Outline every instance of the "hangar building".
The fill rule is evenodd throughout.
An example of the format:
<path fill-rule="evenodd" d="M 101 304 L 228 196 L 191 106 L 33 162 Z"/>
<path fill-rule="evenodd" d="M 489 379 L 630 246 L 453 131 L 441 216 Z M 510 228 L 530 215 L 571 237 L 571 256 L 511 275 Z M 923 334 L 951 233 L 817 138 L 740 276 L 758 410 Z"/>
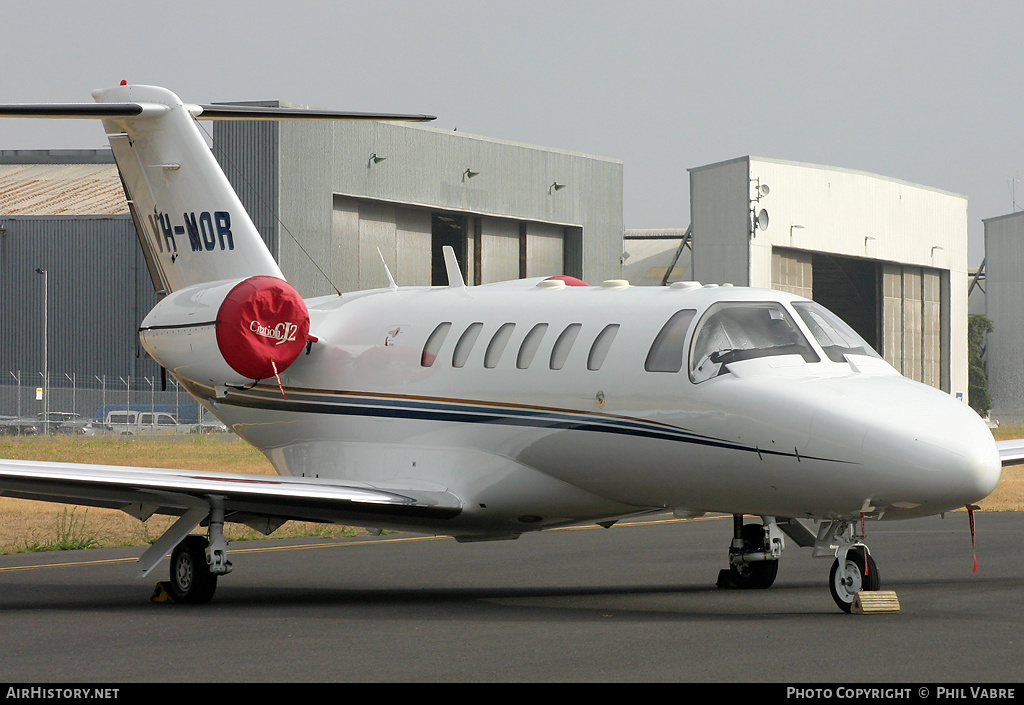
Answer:
<path fill-rule="evenodd" d="M 1024 361 L 1020 352 L 1024 347 L 1024 328 L 1021 324 L 1021 305 L 1024 297 L 1024 211 L 983 220 L 985 241 L 984 283 L 985 315 L 992 321 L 993 330 L 988 333 L 984 357 L 988 376 L 988 386 L 992 401 L 991 417 L 1001 421 L 1024 422 Z"/>
<path fill-rule="evenodd" d="M 690 188 L 693 279 L 704 282 L 777 288 L 812 298 L 837 313 L 903 374 L 967 400 L 967 197 L 866 172 L 747 156 L 690 170 Z"/>
<path fill-rule="evenodd" d="M 409 123 L 339 121 L 219 122 L 214 123 L 214 151 L 292 285 L 307 296 L 387 286 L 379 250 L 399 285 L 447 284 L 440 248 L 453 245 L 467 283 L 476 284 L 533 276 L 565 274 L 592 281 L 619 278 L 622 241 L 622 161 L 480 137 Z M 247 105 L 302 107 L 276 102 Z"/>
<path fill-rule="evenodd" d="M 158 366 L 143 357 L 137 334 L 138 325 L 157 301 L 129 212 L 110 149 L 102 150 L 6 150 L 0 153 L 0 330 L 4 331 L 0 354 L 0 373 L 10 385 L 13 376 L 33 388 L 39 385 L 42 370 L 44 327 L 48 328 L 48 354 L 52 379 L 63 379 L 63 374 L 126 376 L 138 377 L 157 374 Z M 46 270 L 45 279 L 36 270 Z"/>

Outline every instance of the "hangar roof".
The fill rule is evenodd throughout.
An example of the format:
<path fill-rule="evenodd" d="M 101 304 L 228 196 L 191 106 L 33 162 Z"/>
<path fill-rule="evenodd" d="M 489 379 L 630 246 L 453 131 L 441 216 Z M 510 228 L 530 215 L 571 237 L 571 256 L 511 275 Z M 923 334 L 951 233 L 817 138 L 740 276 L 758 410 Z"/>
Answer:
<path fill-rule="evenodd" d="M 129 213 L 127 204 L 115 164 L 0 164 L 0 216 L 77 215 L 120 215 Z"/>

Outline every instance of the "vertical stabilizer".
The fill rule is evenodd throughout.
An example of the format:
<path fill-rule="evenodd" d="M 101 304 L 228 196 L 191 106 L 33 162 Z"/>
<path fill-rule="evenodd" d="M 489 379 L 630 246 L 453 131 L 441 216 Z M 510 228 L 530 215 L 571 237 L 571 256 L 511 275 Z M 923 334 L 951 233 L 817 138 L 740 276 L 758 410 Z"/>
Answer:
<path fill-rule="evenodd" d="M 92 93 L 97 103 L 141 105 L 139 115 L 104 118 L 103 123 L 117 163 L 153 277 L 169 293 L 194 284 L 264 275 L 284 277 L 195 124 L 194 115 L 202 110 L 185 104 L 167 89 L 149 86 L 124 85 Z"/>

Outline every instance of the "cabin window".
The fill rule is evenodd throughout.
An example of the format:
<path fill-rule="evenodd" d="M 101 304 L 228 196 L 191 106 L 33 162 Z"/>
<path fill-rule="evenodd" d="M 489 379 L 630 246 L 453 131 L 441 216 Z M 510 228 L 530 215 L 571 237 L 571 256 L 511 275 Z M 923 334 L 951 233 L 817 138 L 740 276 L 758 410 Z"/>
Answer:
<path fill-rule="evenodd" d="M 495 332 L 490 341 L 485 352 L 484 365 L 485 368 L 492 368 L 496 367 L 502 355 L 513 332 L 515 327 L 515 323 L 505 323 Z"/>
<path fill-rule="evenodd" d="M 645 364 L 645 370 L 655 372 L 679 372 L 682 366 L 685 338 L 690 324 L 696 313 L 694 309 L 685 309 L 677 312 L 669 319 L 659 332 L 650 349 Z"/>
<path fill-rule="evenodd" d="M 846 362 L 846 354 L 863 355 L 879 358 L 879 354 L 845 322 L 826 308 L 814 302 L 794 302 L 793 306 L 829 359 L 835 362 Z"/>
<path fill-rule="evenodd" d="M 694 338 L 690 371 L 693 382 L 701 382 L 727 372 L 729 363 L 761 357 L 781 355 L 801 355 L 806 362 L 818 362 L 820 359 L 783 305 L 777 302 L 721 302 L 711 306 L 702 318 Z"/>
<path fill-rule="evenodd" d="M 438 353 L 452 325 L 452 322 L 443 322 L 437 326 L 428 338 L 421 355 L 421 366 L 430 367 L 434 364 Z"/>
<path fill-rule="evenodd" d="M 534 326 L 526 335 L 521 345 L 517 358 L 517 368 L 522 369 L 527 369 L 530 365 L 545 334 L 548 327 L 547 323 L 541 323 Z"/>
<path fill-rule="evenodd" d="M 553 347 L 550 359 L 550 369 L 555 370 L 560 370 L 564 365 L 566 359 L 578 335 L 581 328 L 581 324 L 575 323 L 567 326 L 558 337 Z"/>
<path fill-rule="evenodd" d="M 609 324 L 599 333 L 592 346 L 588 358 L 588 370 L 595 371 L 600 369 L 614 340 L 619 328 L 619 324 Z"/>
<path fill-rule="evenodd" d="M 465 364 L 483 326 L 483 322 L 473 322 L 463 333 L 456 344 L 452 360 L 453 367 L 458 368 L 462 368 Z"/>

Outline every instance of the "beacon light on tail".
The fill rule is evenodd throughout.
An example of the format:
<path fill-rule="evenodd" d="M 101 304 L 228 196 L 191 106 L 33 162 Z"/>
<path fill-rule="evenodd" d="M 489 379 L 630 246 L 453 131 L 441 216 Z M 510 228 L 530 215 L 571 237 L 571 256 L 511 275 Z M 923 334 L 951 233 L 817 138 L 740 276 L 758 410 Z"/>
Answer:
<path fill-rule="evenodd" d="M 176 375 L 205 384 L 237 386 L 251 385 L 255 380 L 271 379 L 289 367 L 301 354 L 309 339 L 309 315 L 303 298 L 284 280 L 268 276 L 256 276 L 248 278 L 187 287 L 168 295 L 147 315 L 140 329 L 141 343 L 155 360 Z"/>

